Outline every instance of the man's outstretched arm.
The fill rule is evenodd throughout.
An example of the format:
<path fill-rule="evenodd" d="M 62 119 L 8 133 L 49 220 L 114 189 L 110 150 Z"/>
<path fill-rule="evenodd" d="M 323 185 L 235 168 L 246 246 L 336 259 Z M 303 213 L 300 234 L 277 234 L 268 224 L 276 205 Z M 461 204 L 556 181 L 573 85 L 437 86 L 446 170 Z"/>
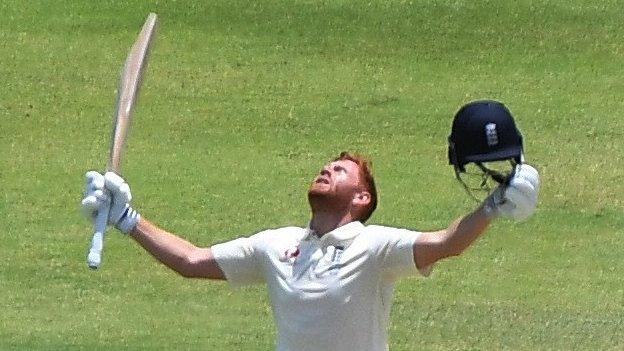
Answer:
<path fill-rule="evenodd" d="M 518 165 L 512 178 L 506 186 L 501 185 L 473 212 L 454 221 L 448 228 L 439 231 L 422 233 L 414 244 L 413 250 L 416 267 L 420 270 L 425 270 L 438 261 L 447 257 L 459 255 L 467 249 L 487 228 L 492 220 L 500 216 L 506 216 L 518 221 L 525 220 L 534 213 L 537 203 L 537 197 L 539 190 L 539 173 L 528 164 Z"/>
<path fill-rule="evenodd" d="M 456 220 L 447 228 L 439 231 L 422 233 L 418 238 L 414 244 L 414 261 L 418 269 L 424 270 L 431 266 L 438 261 L 444 258 L 458 255 L 465 251 L 487 228 L 491 220 L 481 205 L 479 208 L 470 214 Z"/>
<path fill-rule="evenodd" d="M 225 276 L 215 259 L 210 248 L 200 248 L 187 241 L 160 228 L 145 219 L 141 218 L 134 229 L 130 232 L 130 236 L 135 240 L 147 251 L 158 260 L 168 267 L 185 277 L 196 278 L 203 278 L 225 280 Z"/>
<path fill-rule="evenodd" d="M 87 182 L 85 196 L 81 204 L 85 216 L 93 220 L 97 217 L 97 213 L 105 206 L 110 208 L 108 220 L 108 224 L 112 225 L 123 233 L 128 234 L 157 259 L 168 267 L 185 277 L 216 279 L 227 279 L 216 261 L 210 248 L 199 248 L 189 242 L 162 229 L 142 218 L 138 212 L 131 207 L 129 203 L 132 198 L 129 185 L 119 176 L 109 171 L 105 176 L 93 171 L 86 174 Z"/>

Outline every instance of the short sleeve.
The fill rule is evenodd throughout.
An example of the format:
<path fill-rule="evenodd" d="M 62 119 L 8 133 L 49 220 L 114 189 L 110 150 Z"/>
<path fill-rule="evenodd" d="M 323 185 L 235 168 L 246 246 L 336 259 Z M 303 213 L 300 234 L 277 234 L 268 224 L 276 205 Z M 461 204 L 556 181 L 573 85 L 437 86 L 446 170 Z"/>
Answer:
<path fill-rule="evenodd" d="M 414 253 L 413 249 L 415 241 L 421 233 L 417 231 L 381 226 L 369 226 L 368 228 L 372 231 L 369 236 L 374 242 L 374 252 L 380 265 L 381 272 L 387 279 L 396 280 L 402 277 L 410 276 L 418 274 L 419 272 L 414 261 Z M 420 270 L 420 274 L 428 277 L 430 269 L 428 268 Z"/>
<path fill-rule="evenodd" d="M 253 237 L 245 237 L 212 246 L 211 250 L 219 266 L 224 273 L 227 281 L 233 287 L 240 287 L 246 285 L 261 283 L 264 281 L 261 266 L 258 262 Z"/>

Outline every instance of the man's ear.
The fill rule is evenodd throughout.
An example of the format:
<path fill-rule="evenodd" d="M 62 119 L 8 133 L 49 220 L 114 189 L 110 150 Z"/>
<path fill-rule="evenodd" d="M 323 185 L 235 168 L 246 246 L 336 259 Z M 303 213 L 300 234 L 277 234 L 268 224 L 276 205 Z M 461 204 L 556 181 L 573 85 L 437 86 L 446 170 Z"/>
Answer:
<path fill-rule="evenodd" d="M 371 201 L 371 195 L 368 191 L 362 190 L 364 191 L 357 192 L 354 197 L 351 203 L 355 206 L 361 207 L 369 205 Z"/>

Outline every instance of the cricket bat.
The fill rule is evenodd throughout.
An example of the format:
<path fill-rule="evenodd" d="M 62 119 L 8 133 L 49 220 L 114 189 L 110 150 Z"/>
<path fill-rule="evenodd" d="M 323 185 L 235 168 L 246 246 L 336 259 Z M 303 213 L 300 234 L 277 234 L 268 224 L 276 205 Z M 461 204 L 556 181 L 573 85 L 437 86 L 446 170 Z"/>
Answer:
<path fill-rule="evenodd" d="M 115 112 L 113 120 L 113 129 L 110 152 L 108 161 L 107 170 L 120 174 L 122 156 L 131 123 L 133 108 L 136 103 L 143 76 L 146 68 L 152 44 L 156 35 L 158 20 L 156 13 L 150 13 L 147 18 L 139 34 L 126 59 L 120 78 Z M 102 210 L 98 212 L 95 222 L 95 229 L 87 259 L 88 266 L 92 269 L 98 269 L 102 262 L 102 253 L 110 206 L 105 206 Z"/>

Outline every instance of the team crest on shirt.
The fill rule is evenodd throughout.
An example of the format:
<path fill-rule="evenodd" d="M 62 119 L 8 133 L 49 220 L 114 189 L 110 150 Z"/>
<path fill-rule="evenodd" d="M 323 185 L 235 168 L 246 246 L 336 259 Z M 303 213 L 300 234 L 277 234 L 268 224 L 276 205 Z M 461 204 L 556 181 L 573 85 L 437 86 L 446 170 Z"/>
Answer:
<path fill-rule="evenodd" d="M 342 255 L 344 251 L 344 247 L 342 246 L 335 246 L 334 249 L 332 256 L 331 264 L 328 270 L 330 275 L 336 275 L 341 267 L 340 263 Z"/>

